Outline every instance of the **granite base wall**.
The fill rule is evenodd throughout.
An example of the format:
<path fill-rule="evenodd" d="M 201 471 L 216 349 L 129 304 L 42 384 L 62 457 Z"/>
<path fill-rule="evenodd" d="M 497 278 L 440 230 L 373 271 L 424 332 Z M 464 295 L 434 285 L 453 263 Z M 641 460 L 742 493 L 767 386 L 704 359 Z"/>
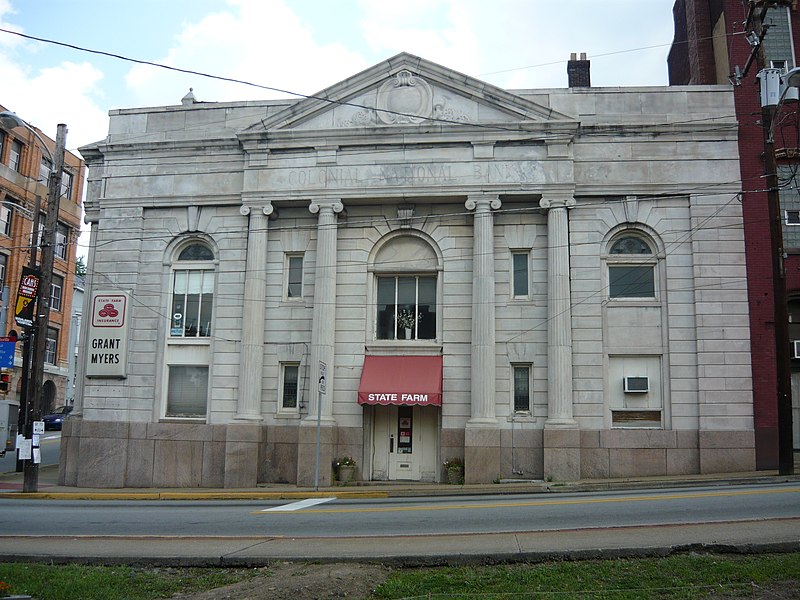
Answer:
<path fill-rule="evenodd" d="M 207 424 L 96 422 L 73 418 L 65 421 L 61 442 L 59 485 L 104 488 L 127 487 L 137 488 L 166 487 L 246 488 L 262 483 L 314 484 L 316 461 L 316 428 L 302 425 L 278 426 L 243 424 L 211 425 Z M 756 469 L 755 434 L 751 431 L 584 430 L 509 430 L 469 428 L 465 430 L 443 429 L 440 434 L 440 453 L 442 460 L 458 457 L 465 461 L 465 482 L 486 484 L 499 479 L 546 479 L 560 480 L 679 475 L 752 471 Z M 319 485 L 332 485 L 332 463 L 343 456 L 354 456 L 361 467 L 366 445 L 362 428 L 321 427 Z M 356 479 L 366 478 L 359 469 Z"/>

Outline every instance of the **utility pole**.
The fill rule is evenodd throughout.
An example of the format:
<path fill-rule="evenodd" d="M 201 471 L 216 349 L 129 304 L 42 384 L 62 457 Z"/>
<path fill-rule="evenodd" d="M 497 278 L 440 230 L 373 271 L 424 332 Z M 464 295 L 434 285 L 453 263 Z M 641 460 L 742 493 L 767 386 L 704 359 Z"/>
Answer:
<path fill-rule="evenodd" d="M 42 236 L 41 277 L 38 290 L 35 319 L 31 332 L 33 336 L 33 351 L 28 384 L 26 409 L 28 413 L 25 434 L 26 439 L 33 439 L 33 422 L 41 419 L 41 398 L 44 376 L 44 367 L 50 307 L 50 299 L 59 210 L 67 128 L 65 124 L 58 124 L 57 129 L 56 144 L 53 156 L 53 163 L 49 178 L 48 193 L 44 231 Z M 25 462 L 23 484 L 23 492 L 38 492 L 38 463 L 32 459 Z"/>
<path fill-rule="evenodd" d="M 764 141 L 764 173 L 767 195 L 773 286 L 773 298 L 777 399 L 778 466 L 780 475 L 793 474 L 792 404 L 791 369 L 789 351 L 789 320 L 787 299 L 779 183 L 778 179 L 773 130 L 776 113 L 781 103 L 779 70 L 768 68 L 763 42 L 768 29 L 764 22 L 769 9 L 784 2 L 765 2 L 751 13 L 753 28 L 759 40 L 755 47 L 755 54 L 760 68 L 761 116 Z"/>

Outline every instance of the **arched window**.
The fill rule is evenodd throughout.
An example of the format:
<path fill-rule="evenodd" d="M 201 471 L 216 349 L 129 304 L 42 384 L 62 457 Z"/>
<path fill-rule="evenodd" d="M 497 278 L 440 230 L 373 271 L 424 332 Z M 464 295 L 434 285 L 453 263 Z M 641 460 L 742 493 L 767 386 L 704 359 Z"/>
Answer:
<path fill-rule="evenodd" d="M 656 280 L 655 273 L 656 259 L 650 244 L 640 236 L 627 233 L 614 239 L 610 246 L 607 259 L 608 277 L 608 290 L 610 298 L 654 298 L 656 293 Z"/>
<path fill-rule="evenodd" d="M 376 313 L 375 336 L 377 340 L 434 340 L 437 336 L 437 294 L 439 261 L 435 251 L 427 241 L 414 235 L 400 235 L 386 242 L 377 253 L 374 260 Z"/>
<path fill-rule="evenodd" d="M 211 335 L 211 327 L 213 303 L 214 274 L 213 263 L 214 255 L 209 247 L 201 243 L 192 243 L 180 251 L 176 262 L 173 267 L 173 273 L 170 335 L 174 337 L 207 337 Z"/>
<path fill-rule="evenodd" d="M 170 320 L 165 359 L 165 399 L 163 416 L 167 418 L 200 420 L 206 418 L 208 410 L 210 350 L 213 316 L 215 277 L 215 253 L 209 245 L 201 240 L 194 239 L 174 248 L 170 274 Z"/>

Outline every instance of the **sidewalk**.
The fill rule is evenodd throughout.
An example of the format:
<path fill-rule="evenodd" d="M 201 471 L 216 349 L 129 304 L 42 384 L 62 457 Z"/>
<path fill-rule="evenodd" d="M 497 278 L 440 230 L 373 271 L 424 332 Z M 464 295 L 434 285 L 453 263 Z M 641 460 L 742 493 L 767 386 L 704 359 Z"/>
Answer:
<path fill-rule="evenodd" d="M 206 488 L 79 488 L 58 485 L 58 465 L 40 467 L 37 493 L 22 493 L 23 473 L 0 473 L 0 498 L 29 499 L 160 500 L 225 500 L 292 499 L 316 497 L 362 498 L 418 497 L 465 495 L 551 493 L 572 493 L 576 492 L 700 486 L 755 485 L 800 481 L 800 470 L 796 464 L 794 475 L 782 476 L 775 471 L 766 471 L 704 475 L 683 475 L 659 477 L 641 477 L 582 480 L 571 482 L 557 482 L 505 480 L 498 483 L 458 485 L 408 482 L 359 482 L 344 486 L 320 487 L 317 491 L 312 487 L 301 487 L 290 484 L 262 484 L 254 488 L 238 489 Z"/>

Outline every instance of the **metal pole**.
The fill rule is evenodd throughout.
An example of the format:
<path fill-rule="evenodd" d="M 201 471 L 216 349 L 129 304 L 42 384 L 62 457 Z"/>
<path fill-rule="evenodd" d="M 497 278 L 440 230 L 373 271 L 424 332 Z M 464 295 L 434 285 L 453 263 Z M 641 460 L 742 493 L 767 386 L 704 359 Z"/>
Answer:
<path fill-rule="evenodd" d="M 318 491 L 319 483 L 320 456 L 321 444 L 321 416 L 322 392 L 320 388 L 318 395 L 317 413 L 316 434 L 316 449 L 315 472 L 315 491 Z"/>
<path fill-rule="evenodd" d="M 33 439 L 33 422 L 41 419 L 41 397 L 44 379 L 44 366 L 49 319 L 51 286 L 53 277 L 53 267 L 56 242 L 61 186 L 67 128 L 65 124 L 58 124 L 57 129 L 56 144 L 53 160 L 53 166 L 49 179 L 47 209 L 42 244 L 41 276 L 38 293 L 35 322 L 32 330 L 34 334 L 33 354 L 28 391 L 28 401 L 30 418 L 26 428 L 26 438 Z M 25 462 L 23 486 L 23 492 L 38 492 L 38 463 L 32 459 Z"/>
<path fill-rule="evenodd" d="M 28 411 L 28 393 L 30 370 L 31 348 L 31 337 L 33 328 L 27 328 L 22 335 L 22 368 L 21 373 L 20 404 L 18 416 L 18 432 L 27 435 Z M 30 245 L 29 266 L 32 270 L 36 268 L 39 241 L 38 236 L 40 219 L 41 199 L 38 193 L 35 197 L 35 203 L 32 218 L 32 229 Z M 16 472 L 23 472 L 25 461 L 17 458 Z"/>

